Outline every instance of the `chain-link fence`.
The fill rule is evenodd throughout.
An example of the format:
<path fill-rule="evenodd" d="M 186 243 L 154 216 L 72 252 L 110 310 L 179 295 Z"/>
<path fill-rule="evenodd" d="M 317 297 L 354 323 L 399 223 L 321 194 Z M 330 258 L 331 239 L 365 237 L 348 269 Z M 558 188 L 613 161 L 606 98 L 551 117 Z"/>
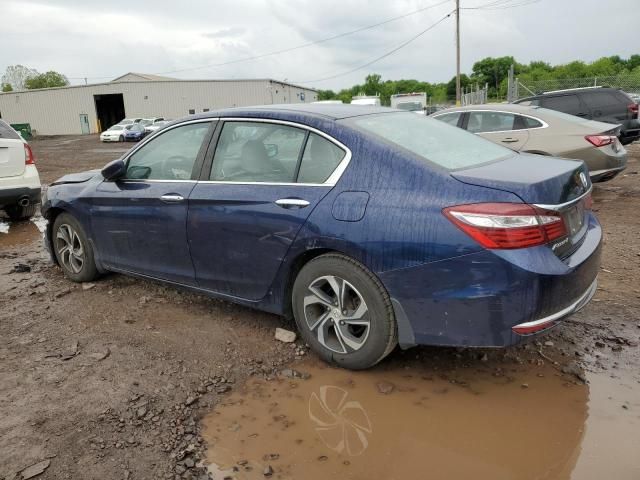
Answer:
<path fill-rule="evenodd" d="M 487 103 L 488 95 L 488 85 L 485 85 L 484 88 L 480 88 L 479 85 L 475 85 L 475 89 L 472 87 L 468 87 L 468 92 L 463 92 L 461 96 L 461 101 L 462 105 L 469 105 L 482 104 Z"/>
<path fill-rule="evenodd" d="M 621 75 L 619 76 L 610 76 L 583 78 L 565 79 L 554 79 L 534 81 L 528 81 L 515 79 L 514 86 L 512 93 L 514 100 L 519 98 L 556 90 L 603 86 L 617 88 L 621 89 L 627 93 L 640 94 L 640 75 Z"/>

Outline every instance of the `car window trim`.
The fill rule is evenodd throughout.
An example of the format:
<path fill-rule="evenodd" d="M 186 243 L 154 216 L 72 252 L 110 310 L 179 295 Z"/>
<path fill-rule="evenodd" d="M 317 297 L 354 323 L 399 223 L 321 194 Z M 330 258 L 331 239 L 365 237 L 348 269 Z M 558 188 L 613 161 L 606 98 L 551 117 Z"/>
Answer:
<path fill-rule="evenodd" d="M 187 180 L 165 179 L 121 179 L 120 182 L 127 183 L 196 183 L 203 165 L 206 153 L 212 137 L 219 123 L 220 118 L 206 118 L 186 121 L 178 123 L 169 127 L 165 127 L 159 135 L 152 135 L 144 139 L 122 158 L 127 168 L 130 159 L 134 154 L 148 143 L 161 136 L 171 130 L 187 125 L 201 123 L 210 123 L 208 132 L 203 140 L 194 163 L 191 174 L 191 178 Z M 211 128 L 212 124 L 216 127 Z"/>
<path fill-rule="evenodd" d="M 211 160 L 208 171 L 204 169 L 201 178 L 197 183 L 210 184 L 253 185 L 282 186 L 300 186 L 323 187 L 331 187 L 335 186 L 348 166 L 352 157 L 352 152 L 347 146 L 329 135 L 313 127 L 300 123 L 289 121 L 264 118 L 244 117 L 221 117 L 219 123 L 219 131 L 215 139 L 215 145 L 212 141 L 213 148 L 211 154 Z M 246 123 L 250 122 L 279 124 L 305 130 L 306 134 L 305 141 L 300 153 L 304 154 L 304 150 L 309 133 L 314 133 L 324 138 L 340 148 L 345 152 L 344 157 L 325 182 L 321 183 L 274 182 L 263 182 L 210 180 L 211 172 L 213 168 L 213 159 L 219 138 L 221 132 L 227 122 L 241 122 Z"/>
<path fill-rule="evenodd" d="M 469 133 L 480 134 L 505 133 L 522 131 L 535 130 L 541 129 L 549 127 L 549 124 L 540 118 L 527 114 L 516 112 L 502 110 L 486 109 L 472 109 L 470 110 L 459 110 L 458 112 L 469 114 L 473 112 L 489 112 L 502 113 L 514 115 L 514 117 L 518 115 L 532 119 L 541 123 L 543 125 L 540 127 L 526 128 L 522 129 L 485 132 L 471 132 Z M 468 117 L 471 115 L 467 115 L 464 129 L 468 131 L 467 127 L 468 125 Z M 436 118 L 436 114 L 432 117 Z M 449 113 L 456 113 L 454 112 L 446 112 Z M 515 117 L 514 119 L 514 126 L 515 124 Z"/>

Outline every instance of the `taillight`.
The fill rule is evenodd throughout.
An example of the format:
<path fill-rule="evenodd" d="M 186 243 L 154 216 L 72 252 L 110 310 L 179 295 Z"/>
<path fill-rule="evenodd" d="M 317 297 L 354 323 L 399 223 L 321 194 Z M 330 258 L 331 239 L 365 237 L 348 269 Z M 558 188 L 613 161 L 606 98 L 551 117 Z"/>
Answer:
<path fill-rule="evenodd" d="M 490 249 L 511 249 L 524 248 L 542 245 L 566 235 L 567 231 L 562 217 L 559 212 L 545 210 L 526 204 L 502 203 L 481 203 L 450 207 L 443 209 L 443 213 L 458 227 L 470 236 L 484 247 Z"/>
<path fill-rule="evenodd" d="M 615 142 L 616 136 L 606 135 L 588 135 L 584 138 L 593 145 L 597 147 L 602 147 L 611 144 Z"/>
<path fill-rule="evenodd" d="M 628 110 L 631 114 L 631 117 L 634 118 L 638 118 L 639 109 L 639 105 L 637 103 L 633 103 L 628 105 Z"/>
<path fill-rule="evenodd" d="M 34 156 L 32 150 L 28 144 L 24 144 L 25 156 L 25 165 L 34 165 L 35 163 Z"/>

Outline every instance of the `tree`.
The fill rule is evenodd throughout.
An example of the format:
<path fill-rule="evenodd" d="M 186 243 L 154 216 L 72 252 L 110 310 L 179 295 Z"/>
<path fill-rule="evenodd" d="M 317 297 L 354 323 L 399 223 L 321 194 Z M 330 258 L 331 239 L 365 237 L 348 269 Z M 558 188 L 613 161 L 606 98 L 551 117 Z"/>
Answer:
<path fill-rule="evenodd" d="M 318 100 L 331 100 L 336 98 L 336 93 L 332 90 L 318 90 Z"/>
<path fill-rule="evenodd" d="M 13 66 L 8 66 L 1 80 L 2 84 L 10 84 L 13 90 L 24 90 L 26 80 L 39 74 L 37 70 L 26 67 L 22 65 L 11 65 Z"/>
<path fill-rule="evenodd" d="M 456 75 L 446 84 L 446 94 L 449 99 L 456 99 Z M 474 82 L 465 74 L 460 74 L 460 80 L 461 90 L 467 87 Z"/>
<path fill-rule="evenodd" d="M 503 79 L 507 78 L 509 69 L 511 65 L 518 66 L 513 57 L 511 56 L 505 56 L 496 58 L 488 57 L 474 63 L 472 70 L 473 74 L 472 79 L 482 85 L 488 83 L 491 91 L 495 94 L 499 89 L 499 87 Z M 516 67 L 516 73 L 519 73 Z"/>
<path fill-rule="evenodd" d="M 12 85 L 9 83 L 3 83 L 2 86 L 2 92 L 9 92 L 13 91 Z"/>
<path fill-rule="evenodd" d="M 66 76 L 57 72 L 53 71 L 48 71 L 48 72 L 41 74 L 28 78 L 25 82 L 25 87 L 28 89 L 36 89 L 45 88 L 60 87 L 69 85 L 69 82 Z"/>

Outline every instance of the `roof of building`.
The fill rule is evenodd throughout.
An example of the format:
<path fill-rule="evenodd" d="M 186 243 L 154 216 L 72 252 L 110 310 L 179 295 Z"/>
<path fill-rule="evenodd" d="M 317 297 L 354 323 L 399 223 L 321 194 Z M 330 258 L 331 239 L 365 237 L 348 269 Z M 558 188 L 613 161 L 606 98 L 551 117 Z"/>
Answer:
<path fill-rule="evenodd" d="M 133 72 L 129 72 L 116 78 L 110 81 L 115 82 L 126 80 L 158 81 L 177 80 L 177 79 L 170 77 L 162 76 L 153 74 L 149 74 Z"/>
<path fill-rule="evenodd" d="M 128 73 L 108 82 L 103 82 L 84 85 L 70 85 L 58 87 L 35 89 L 16 90 L 8 92 L 0 92 L 0 96 L 5 95 L 44 92 L 53 90 L 74 89 L 78 89 L 105 86 L 113 86 L 114 83 L 128 83 L 133 84 L 156 83 L 172 83 L 195 82 L 234 82 L 238 83 L 245 82 L 267 82 L 316 92 L 318 90 L 313 88 L 299 85 L 284 81 L 266 78 L 211 79 L 178 79 L 166 77 L 162 80 L 154 79 L 143 79 L 131 80 L 124 78 L 128 75 L 141 75 L 133 73 Z M 153 76 L 144 74 L 149 77 Z"/>

